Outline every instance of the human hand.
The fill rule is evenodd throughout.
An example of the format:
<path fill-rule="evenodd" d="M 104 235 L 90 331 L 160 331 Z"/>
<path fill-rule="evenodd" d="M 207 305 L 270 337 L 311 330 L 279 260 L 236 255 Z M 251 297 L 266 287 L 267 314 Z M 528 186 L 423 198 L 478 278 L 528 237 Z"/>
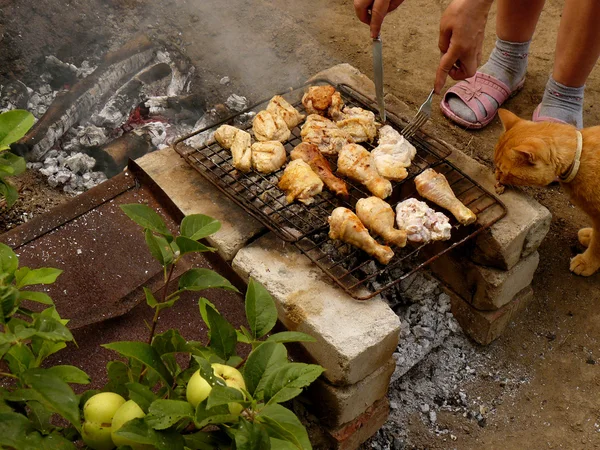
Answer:
<path fill-rule="evenodd" d="M 358 18 L 364 23 L 370 25 L 371 35 L 372 39 L 378 37 L 380 32 L 381 26 L 385 16 L 390 12 L 396 9 L 405 0 L 354 0 L 354 7 Z"/>
<path fill-rule="evenodd" d="M 474 75 L 481 61 L 481 55 L 485 28 L 489 11 L 493 0 L 453 0 L 443 14 L 440 23 L 439 48 L 442 54 L 439 66 L 436 73 L 435 92 L 439 94 L 443 88 L 448 75 L 455 80 L 460 80 L 468 78 Z"/>

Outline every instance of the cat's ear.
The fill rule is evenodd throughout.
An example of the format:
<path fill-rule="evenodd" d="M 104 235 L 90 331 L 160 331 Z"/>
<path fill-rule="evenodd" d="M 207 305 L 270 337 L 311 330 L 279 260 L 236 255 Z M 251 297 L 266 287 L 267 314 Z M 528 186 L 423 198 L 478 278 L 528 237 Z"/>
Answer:
<path fill-rule="evenodd" d="M 534 150 L 534 148 L 528 145 L 521 145 L 512 149 L 522 160 L 531 165 L 535 164 L 537 160 L 537 156 Z"/>
<path fill-rule="evenodd" d="M 506 132 L 510 129 L 521 120 L 518 116 L 507 110 L 502 108 L 498 108 L 498 114 L 503 125 Z"/>

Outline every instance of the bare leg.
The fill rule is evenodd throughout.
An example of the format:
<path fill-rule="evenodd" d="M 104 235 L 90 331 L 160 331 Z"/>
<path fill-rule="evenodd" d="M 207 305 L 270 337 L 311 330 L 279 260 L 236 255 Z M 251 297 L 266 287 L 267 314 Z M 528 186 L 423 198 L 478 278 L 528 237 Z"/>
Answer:
<path fill-rule="evenodd" d="M 589 276 L 595 273 L 600 267 L 600 239 L 598 239 L 600 227 L 600 220 L 594 220 L 593 230 L 588 248 L 583 253 L 578 255 L 571 259 L 570 268 L 571 271 L 578 275 Z"/>
<path fill-rule="evenodd" d="M 517 43 L 522 43 L 530 41 L 533 35 L 545 2 L 545 0 L 497 0 L 496 32 L 499 39 L 510 42 Z"/>

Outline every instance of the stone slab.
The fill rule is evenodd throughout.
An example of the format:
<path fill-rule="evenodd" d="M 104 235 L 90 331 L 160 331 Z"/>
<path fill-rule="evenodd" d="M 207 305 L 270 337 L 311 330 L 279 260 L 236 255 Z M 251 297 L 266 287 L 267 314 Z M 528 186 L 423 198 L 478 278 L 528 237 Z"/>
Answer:
<path fill-rule="evenodd" d="M 337 428 L 329 431 L 329 433 L 333 441 L 331 448 L 335 450 L 353 450 L 358 449 L 360 445 L 376 433 L 383 425 L 387 421 L 389 414 L 389 402 L 387 398 L 383 398 L 372 405 L 362 414 L 357 418 L 352 421 Z"/>
<path fill-rule="evenodd" d="M 398 343 L 400 324 L 399 318 L 379 296 L 363 302 L 355 300 L 332 283 L 323 272 L 293 246 L 280 240 L 271 232 L 238 252 L 232 263 L 234 269 L 244 280 L 252 277 L 262 283 L 275 299 L 280 320 L 287 329 L 308 333 L 317 339 L 315 343 L 303 343 L 304 347 L 314 360 L 325 368 L 324 377 L 333 385 L 352 385 L 362 380 L 388 362 Z"/>
<path fill-rule="evenodd" d="M 539 262 L 539 253 L 536 252 L 524 258 L 508 271 L 477 265 L 463 255 L 469 251 L 460 250 L 452 253 L 446 254 L 430 265 L 431 272 L 443 283 L 475 308 L 481 310 L 497 310 L 510 302 L 518 292 L 530 285 Z"/>
<path fill-rule="evenodd" d="M 391 358 L 388 362 L 359 382 L 348 386 L 333 386 L 322 379 L 318 380 L 309 387 L 305 395 L 315 404 L 319 403 L 327 405 L 327 411 L 314 411 L 315 414 L 324 425 L 335 428 L 345 423 L 352 421 L 362 414 L 373 404 L 385 396 L 389 385 L 391 376 L 396 366 L 395 360 Z"/>
<path fill-rule="evenodd" d="M 229 263 L 237 252 L 241 248 L 255 236 L 266 229 L 261 224 L 206 180 L 170 147 L 147 154 L 135 161 L 169 197 L 181 211 L 185 215 L 200 213 L 213 217 L 221 221 L 222 226 L 219 231 L 207 239 L 210 244 L 218 249 L 219 254 Z"/>
<path fill-rule="evenodd" d="M 533 289 L 529 285 L 516 295 L 514 299 L 509 303 L 496 311 L 482 311 L 478 310 L 458 296 L 450 292 L 452 312 L 465 333 L 475 341 L 480 344 L 485 345 L 489 344 L 502 335 L 508 326 L 521 311 L 533 296 Z"/>

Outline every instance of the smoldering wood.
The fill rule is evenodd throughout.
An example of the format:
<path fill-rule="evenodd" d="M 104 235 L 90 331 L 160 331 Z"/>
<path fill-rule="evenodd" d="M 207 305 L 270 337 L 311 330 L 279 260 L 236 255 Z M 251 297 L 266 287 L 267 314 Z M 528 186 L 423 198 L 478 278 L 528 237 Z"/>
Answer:
<path fill-rule="evenodd" d="M 109 143 L 96 147 L 90 147 L 85 150 L 86 153 L 96 159 L 95 171 L 103 171 L 109 179 L 121 172 L 127 165 L 129 159 L 136 159 L 154 150 L 152 143 L 150 132 L 143 129 L 137 129 L 130 132 L 126 133 Z"/>

